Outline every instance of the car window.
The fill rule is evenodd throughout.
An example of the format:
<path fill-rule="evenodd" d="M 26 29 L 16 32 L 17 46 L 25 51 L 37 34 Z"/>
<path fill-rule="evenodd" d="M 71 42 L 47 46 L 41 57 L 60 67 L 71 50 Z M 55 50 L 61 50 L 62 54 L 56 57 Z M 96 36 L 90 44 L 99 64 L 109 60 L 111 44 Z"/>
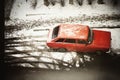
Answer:
<path fill-rule="evenodd" d="M 61 39 L 56 40 L 55 42 L 63 42 L 65 40 L 61 38 Z"/>
<path fill-rule="evenodd" d="M 86 44 L 86 41 L 84 40 L 77 40 L 77 43 L 82 44 Z"/>
<path fill-rule="evenodd" d="M 66 39 L 65 42 L 70 43 L 75 43 L 75 39 Z"/>

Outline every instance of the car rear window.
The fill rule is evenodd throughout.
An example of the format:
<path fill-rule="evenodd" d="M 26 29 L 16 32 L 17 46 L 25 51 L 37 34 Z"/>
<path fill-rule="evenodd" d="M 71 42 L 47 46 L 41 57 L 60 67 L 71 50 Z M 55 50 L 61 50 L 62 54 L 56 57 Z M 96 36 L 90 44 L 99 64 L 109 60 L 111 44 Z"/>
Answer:
<path fill-rule="evenodd" d="M 54 28 L 53 31 L 52 35 L 52 39 L 57 37 L 58 36 L 59 26 L 58 26 Z"/>

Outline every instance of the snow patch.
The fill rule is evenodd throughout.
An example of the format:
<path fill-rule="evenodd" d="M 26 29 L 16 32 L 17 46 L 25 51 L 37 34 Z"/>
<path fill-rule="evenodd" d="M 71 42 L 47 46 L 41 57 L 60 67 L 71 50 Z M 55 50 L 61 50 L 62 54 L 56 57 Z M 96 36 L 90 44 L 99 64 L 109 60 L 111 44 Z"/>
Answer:
<path fill-rule="evenodd" d="M 99 15 L 104 14 L 119 14 L 120 12 L 119 13 L 119 8 L 115 8 L 108 5 L 109 4 L 104 4 L 100 5 L 95 3 L 91 5 L 86 4 L 85 2 L 88 2 L 84 0 L 84 4 L 81 6 L 80 6 L 77 4 L 72 5 L 67 3 L 69 1 L 65 1 L 66 5 L 63 7 L 59 4 L 61 3 L 57 3 L 53 6 L 49 5 L 51 6 L 48 6 L 48 7 L 43 4 L 43 0 L 38 0 L 40 1 L 39 4 L 38 3 L 35 9 L 31 8 L 30 0 L 27 2 L 24 0 L 16 0 L 16 2 L 14 3 L 10 18 L 13 19 L 17 18 L 25 20 L 36 20 L 40 19 L 44 20 L 54 18 L 66 18 L 72 16 L 83 16 L 85 14 L 91 16 Z"/>

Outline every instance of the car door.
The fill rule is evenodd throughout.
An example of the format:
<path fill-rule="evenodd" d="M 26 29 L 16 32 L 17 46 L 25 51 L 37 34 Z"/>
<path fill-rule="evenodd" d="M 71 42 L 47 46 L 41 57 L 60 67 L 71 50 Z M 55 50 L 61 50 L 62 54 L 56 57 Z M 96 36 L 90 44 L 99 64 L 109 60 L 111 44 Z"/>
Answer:
<path fill-rule="evenodd" d="M 63 43 L 64 48 L 65 48 L 69 51 L 76 51 L 76 46 L 75 48 L 76 42 L 76 40 L 74 39 L 65 39 L 64 44 Z"/>
<path fill-rule="evenodd" d="M 86 48 L 87 44 L 86 46 L 86 41 L 82 40 L 77 40 L 76 47 L 76 51 L 81 52 L 86 52 Z"/>
<path fill-rule="evenodd" d="M 65 39 L 61 38 L 59 38 L 55 40 L 54 44 L 53 44 L 55 48 L 62 48 L 64 44 L 63 43 Z"/>

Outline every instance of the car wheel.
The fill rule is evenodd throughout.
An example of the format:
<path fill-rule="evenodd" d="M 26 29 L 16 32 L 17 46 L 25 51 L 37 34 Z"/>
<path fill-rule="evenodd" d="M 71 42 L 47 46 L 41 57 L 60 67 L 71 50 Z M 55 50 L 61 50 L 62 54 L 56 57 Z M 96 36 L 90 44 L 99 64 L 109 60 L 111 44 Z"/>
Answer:
<path fill-rule="evenodd" d="M 56 52 L 58 50 L 56 49 L 51 48 L 50 50 L 54 52 Z"/>
<path fill-rule="evenodd" d="M 102 51 L 96 51 L 97 54 L 100 55 L 104 54 L 104 52 Z"/>
<path fill-rule="evenodd" d="M 64 52 L 68 51 L 64 48 L 61 48 L 56 50 L 59 52 Z"/>

